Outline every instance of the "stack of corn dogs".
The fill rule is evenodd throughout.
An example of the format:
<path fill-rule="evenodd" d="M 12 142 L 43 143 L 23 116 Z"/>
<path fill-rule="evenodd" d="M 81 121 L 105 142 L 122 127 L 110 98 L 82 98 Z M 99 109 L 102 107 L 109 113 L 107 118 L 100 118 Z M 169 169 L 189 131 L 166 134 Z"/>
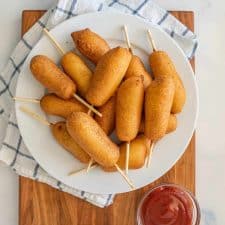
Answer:
<path fill-rule="evenodd" d="M 157 50 L 150 32 L 147 32 L 153 51 L 149 56 L 149 63 L 151 70 L 151 74 L 146 70 L 143 63 L 139 57 L 133 53 L 125 26 L 125 31 L 128 48 L 120 47 L 110 48 L 107 42 L 100 36 L 89 29 L 72 32 L 71 36 L 77 49 L 85 57 L 96 66 L 93 72 L 81 58 L 81 57 L 72 51 L 68 52 L 61 51 L 62 55 L 60 63 L 61 69 L 51 59 L 44 55 L 35 55 L 30 62 L 30 69 L 33 76 L 50 92 L 37 100 L 45 114 L 58 116 L 65 119 L 54 124 L 48 123 L 54 137 L 59 144 L 90 169 L 91 165 L 97 165 L 107 172 L 126 169 L 126 174 L 131 169 L 141 169 L 152 152 L 153 145 L 167 134 L 173 131 L 177 128 L 176 114 L 181 112 L 186 100 L 185 89 L 173 63 L 166 52 Z M 111 140 L 110 136 L 114 131 L 120 142 L 119 146 Z M 15 97 L 16 100 L 24 100 L 28 98 Z"/>

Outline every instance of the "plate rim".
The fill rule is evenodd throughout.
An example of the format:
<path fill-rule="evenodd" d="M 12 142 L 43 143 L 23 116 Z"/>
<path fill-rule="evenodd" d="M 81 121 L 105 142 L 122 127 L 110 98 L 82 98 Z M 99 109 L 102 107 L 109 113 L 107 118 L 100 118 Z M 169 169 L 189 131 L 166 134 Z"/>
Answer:
<path fill-rule="evenodd" d="M 102 11 L 100 12 L 91 12 L 76 16 L 64 21 L 50 30 L 50 33 L 54 33 L 56 29 L 59 29 L 62 25 L 62 27 L 70 20 L 74 20 L 78 18 L 76 17 L 84 17 L 88 15 L 90 16 L 93 15 L 97 15 L 99 16 L 101 14 L 107 16 L 107 15 L 114 16 L 118 14 L 121 16 L 127 15 L 125 16 L 133 17 L 138 20 L 145 24 L 149 27 L 153 27 L 162 32 L 169 37 L 170 41 L 172 41 L 176 46 L 182 54 L 185 60 L 185 64 L 187 65 L 189 70 L 191 71 L 191 75 L 193 79 L 195 94 L 196 92 L 196 97 L 195 102 L 196 100 L 195 118 L 193 122 L 193 126 L 192 131 L 189 136 L 186 144 L 183 150 L 181 151 L 180 151 L 179 155 L 168 168 L 164 169 L 160 176 L 156 179 L 154 179 L 149 183 L 140 187 L 139 187 L 134 190 L 137 190 L 146 186 L 154 182 L 159 179 L 164 175 L 173 167 L 186 151 L 187 146 L 188 146 L 196 128 L 199 115 L 199 91 L 195 75 L 192 67 L 187 57 L 182 49 L 175 40 L 170 37 L 160 26 L 137 16 L 126 13 L 111 11 Z M 21 130 L 21 123 L 19 122 L 18 115 L 19 111 L 17 105 L 20 103 L 16 102 L 15 103 L 14 108 L 15 106 L 16 117 L 18 124 L 19 130 L 22 137 L 25 145 L 26 147 L 30 152 L 33 157 L 33 154 L 27 146 L 25 139 L 23 137 Z M 103 193 L 91 192 L 94 194 L 113 194 L 124 193 L 132 191 L 128 189 L 127 191 L 117 192 L 107 193 Z M 28 56 L 30 55 L 37 44 L 42 41 L 43 35 L 34 46 L 32 50 L 29 52 Z M 19 89 L 18 84 L 20 77 L 19 75 L 17 81 L 15 94 L 17 94 Z M 27 59 L 26 59 L 21 69 L 21 74 L 24 70 L 24 67 L 26 63 Z M 55 179 L 58 180 L 58 178 L 57 178 L 47 171 L 47 173 Z M 40 164 L 43 169 L 45 169 L 38 160 L 34 157 L 36 161 Z M 67 184 L 64 184 L 72 188 L 76 188 Z"/>

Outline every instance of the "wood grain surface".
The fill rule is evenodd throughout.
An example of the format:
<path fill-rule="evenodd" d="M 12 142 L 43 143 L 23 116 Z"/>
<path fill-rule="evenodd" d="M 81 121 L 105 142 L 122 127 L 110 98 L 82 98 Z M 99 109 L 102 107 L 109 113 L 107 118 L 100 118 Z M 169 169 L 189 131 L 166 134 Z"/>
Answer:
<path fill-rule="evenodd" d="M 113 204 L 113 205 L 103 209 L 94 206 L 69 194 L 57 190 L 47 185 L 22 177 L 20 177 L 19 224 L 22 225 L 132 225 L 136 224 L 136 212 L 138 204 L 143 195 L 147 191 L 153 186 L 157 184 L 166 182 L 179 184 L 187 188 L 193 192 L 195 192 L 195 137 L 194 135 L 186 151 L 182 157 L 171 170 L 155 182 L 141 189 L 128 193 L 117 195 Z M 45 11 L 38 11 L 24 10 L 22 16 L 22 35 L 36 22 Z M 194 30 L 194 17 L 193 12 L 182 12 L 173 12 L 171 13 L 192 30 Z M 191 63 L 194 69 L 194 59 Z"/>

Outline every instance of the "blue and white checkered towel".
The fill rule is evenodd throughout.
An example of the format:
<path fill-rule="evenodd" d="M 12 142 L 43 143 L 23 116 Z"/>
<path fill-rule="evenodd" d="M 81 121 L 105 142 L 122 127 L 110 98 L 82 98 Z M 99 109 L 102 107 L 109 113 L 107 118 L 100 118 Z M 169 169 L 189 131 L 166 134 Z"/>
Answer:
<path fill-rule="evenodd" d="M 52 28 L 63 21 L 80 14 L 96 11 L 111 10 L 117 10 L 121 12 L 132 14 L 146 19 L 147 20 L 159 25 L 170 35 L 175 39 L 184 51 L 188 58 L 191 58 L 194 54 L 197 47 L 197 43 L 196 36 L 187 28 L 165 10 L 161 8 L 149 0 L 91 0 L 59 0 L 56 6 L 50 9 L 23 37 L 16 47 L 3 71 L 0 74 L 0 132 L 0 140 L 2 143 L 0 151 L 0 159 L 13 169 L 17 174 L 46 183 L 54 187 L 88 201 L 100 207 L 105 207 L 113 202 L 113 195 L 96 195 L 71 188 L 65 185 L 48 175 L 48 173 L 41 168 L 26 148 L 19 132 L 14 109 L 14 102 L 11 97 L 14 96 L 17 79 L 20 73 L 21 68 L 27 56 L 33 47 L 41 37 L 43 27 L 47 26 L 48 30 Z"/>

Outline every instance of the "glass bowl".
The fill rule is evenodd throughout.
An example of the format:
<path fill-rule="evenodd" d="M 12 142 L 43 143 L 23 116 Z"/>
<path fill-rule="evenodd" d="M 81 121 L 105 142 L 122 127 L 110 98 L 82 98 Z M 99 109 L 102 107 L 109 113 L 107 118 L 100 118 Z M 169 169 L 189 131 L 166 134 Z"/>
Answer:
<path fill-rule="evenodd" d="M 176 200 L 180 202 L 179 196 L 184 199 L 186 203 L 183 204 L 189 204 L 192 210 L 192 218 L 190 222 L 187 224 L 194 225 L 199 225 L 200 223 L 200 210 L 199 205 L 196 199 L 191 192 L 184 188 L 178 185 L 174 184 L 170 184 L 164 183 L 166 184 L 161 184 L 149 190 L 144 196 L 140 202 L 138 206 L 137 215 L 137 221 L 138 225 L 155 225 L 156 223 L 152 222 L 148 224 L 144 224 L 144 216 L 142 212 L 144 203 L 145 204 L 147 204 L 147 200 L 151 200 L 150 197 L 155 197 L 155 195 L 160 195 L 160 191 L 165 191 L 169 192 L 170 197 L 168 201 L 168 207 L 170 207 L 166 209 L 165 206 L 166 202 L 164 202 L 165 204 L 161 206 L 164 207 L 162 211 L 158 210 L 154 211 L 153 207 L 151 210 L 151 212 L 153 211 L 158 213 L 164 212 L 168 213 L 167 209 L 171 209 L 171 207 L 173 211 L 174 207 L 173 199 L 177 197 L 176 196 L 175 194 L 179 193 L 179 195 Z M 164 217 L 163 218 L 164 222 L 159 222 L 161 223 L 156 225 L 179 224 L 176 222 L 177 223 L 172 223 L 168 222 L 168 216 L 165 220 L 166 214 L 165 216 L 160 214 L 160 218 Z M 169 214 L 170 217 L 176 213 L 170 211 Z M 178 209 L 180 210 L 179 206 L 174 210 Z M 155 207 L 159 207 L 158 205 L 156 206 L 155 204 Z M 164 201 L 164 200 L 161 199 L 161 201 Z M 179 225 L 183 225 L 185 224 L 181 224 Z M 162 199 L 165 199 L 165 195 L 164 198 Z M 173 190 L 172 192 L 170 191 Z"/>

